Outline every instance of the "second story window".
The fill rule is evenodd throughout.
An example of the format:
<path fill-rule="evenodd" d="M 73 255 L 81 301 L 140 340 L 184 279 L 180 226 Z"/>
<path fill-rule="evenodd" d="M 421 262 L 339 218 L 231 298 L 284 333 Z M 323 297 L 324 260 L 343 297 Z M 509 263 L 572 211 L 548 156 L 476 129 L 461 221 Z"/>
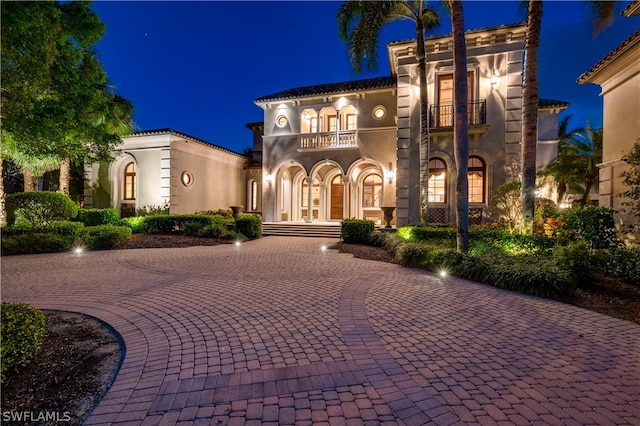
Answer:
<path fill-rule="evenodd" d="M 346 130 L 356 130 L 356 115 L 354 114 L 347 114 L 346 117 Z"/>
<path fill-rule="evenodd" d="M 329 115 L 327 118 L 327 131 L 331 132 L 335 132 L 337 129 L 337 116 L 335 115 Z"/>

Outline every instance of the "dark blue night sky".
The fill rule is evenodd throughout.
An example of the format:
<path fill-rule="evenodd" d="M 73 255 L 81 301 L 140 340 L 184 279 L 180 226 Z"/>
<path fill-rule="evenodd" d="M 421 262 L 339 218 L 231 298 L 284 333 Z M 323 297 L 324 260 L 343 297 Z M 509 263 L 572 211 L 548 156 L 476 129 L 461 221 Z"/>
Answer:
<path fill-rule="evenodd" d="M 379 76 L 390 75 L 385 43 L 416 37 L 410 21 L 394 23 L 383 32 L 380 42 L 379 70 L 356 75 L 350 68 L 344 43 L 337 36 L 335 17 L 339 3 L 331 1 L 315 2 L 170 2 L 148 1 L 144 2 L 96 2 L 93 7 L 107 27 L 106 34 L 97 47 L 109 77 L 118 92 L 135 104 L 135 123 L 140 131 L 168 127 L 240 152 L 251 144 L 251 132 L 243 126 L 249 122 L 262 121 L 262 112 L 253 102 L 256 98 L 290 88 Z M 618 14 L 612 26 L 597 36 L 593 36 L 584 2 L 546 1 L 544 8 L 542 41 L 540 55 L 540 96 L 571 102 L 566 114 L 573 114 L 572 127 L 582 126 L 588 121 L 597 128 L 601 125 L 602 103 L 597 85 L 577 85 L 576 79 L 640 27 L 640 17 L 625 18 Z M 522 22 L 517 1 L 468 1 L 464 3 L 466 28 L 473 29 Z M 450 33 L 449 17 L 443 14 L 442 27 L 436 34 Z"/>

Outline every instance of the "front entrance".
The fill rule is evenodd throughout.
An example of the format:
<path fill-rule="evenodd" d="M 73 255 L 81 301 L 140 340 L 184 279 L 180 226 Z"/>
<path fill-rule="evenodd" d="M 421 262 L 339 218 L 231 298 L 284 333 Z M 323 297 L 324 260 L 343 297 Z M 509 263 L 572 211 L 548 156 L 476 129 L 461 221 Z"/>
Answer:
<path fill-rule="evenodd" d="M 343 211 L 344 203 L 344 187 L 343 182 L 341 176 L 337 176 L 332 180 L 331 189 L 331 199 L 330 220 L 342 220 L 344 215 Z"/>

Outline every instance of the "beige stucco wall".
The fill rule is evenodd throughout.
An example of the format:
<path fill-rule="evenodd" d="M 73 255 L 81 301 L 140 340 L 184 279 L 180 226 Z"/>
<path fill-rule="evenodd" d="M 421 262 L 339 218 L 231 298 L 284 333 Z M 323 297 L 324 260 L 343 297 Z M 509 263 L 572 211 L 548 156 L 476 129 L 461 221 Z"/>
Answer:
<path fill-rule="evenodd" d="M 627 225 L 638 222 L 637 218 L 625 213 L 623 203 L 627 201 L 621 194 L 626 190 L 621 173 L 629 166 L 621 160 L 640 139 L 640 38 L 636 37 L 631 47 L 602 66 L 584 82 L 595 83 L 600 85 L 602 89 L 601 95 L 603 99 L 603 160 L 600 166 L 599 203 L 603 206 L 610 207 L 617 211 L 616 220 L 621 229 L 628 229 Z"/>
<path fill-rule="evenodd" d="M 173 140 L 171 144 L 171 214 L 189 214 L 204 210 L 228 209 L 232 205 L 245 205 L 244 192 L 244 173 L 243 166 L 246 160 L 239 156 L 211 148 L 199 143 L 183 140 Z M 193 175 L 193 183 L 189 186 L 185 186 L 180 178 L 185 171 Z"/>

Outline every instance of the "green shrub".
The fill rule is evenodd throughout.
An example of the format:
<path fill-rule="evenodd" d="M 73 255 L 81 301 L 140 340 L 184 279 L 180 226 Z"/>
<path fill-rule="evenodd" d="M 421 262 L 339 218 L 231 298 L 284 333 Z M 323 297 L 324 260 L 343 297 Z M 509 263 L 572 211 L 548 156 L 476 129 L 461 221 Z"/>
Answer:
<path fill-rule="evenodd" d="M 76 240 L 76 236 L 63 235 L 55 233 L 43 233 L 38 232 L 34 233 L 27 233 L 18 235 L 2 236 L 1 241 L 1 255 L 35 254 L 44 253 L 53 253 L 69 251 Z"/>
<path fill-rule="evenodd" d="M 40 311 L 26 304 L 14 302 L 2 302 L 0 309 L 1 320 L 0 325 L 2 339 L 0 345 L 0 383 L 4 382 L 6 375 L 15 372 L 29 363 L 36 354 L 40 351 L 46 330 L 46 322 L 44 314 Z"/>
<path fill-rule="evenodd" d="M 182 232 L 187 223 L 195 223 L 199 224 L 203 227 L 215 223 L 219 220 L 216 216 L 198 215 L 156 215 L 152 216 L 147 216 L 144 221 L 144 226 L 145 232 L 159 232 L 163 233 Z"/>
<path fill-rule="evenodd" d="M 395 253 L 395 261 L 401 265 L 411 267 L 419 267 L 423 265 L 427 262 L 428 250 L 425 244 L 414 242 L 407 242 L 398 246 Z"/>
<path fill-rule="evenodd" d="M 574 242 L 566 246 L 558 246 L 554 248 L 552 257 L 555 262 L 571 270 L 579 281 L 582 282 L 589 280 L 593 272 L 593 265 L 591 253 L 588 243 L 584 240 L 579 240 L 581 241 Z"/>
<path fill-rule="evenodd" d="M 231 210 L 225 209 L 218 209 L 216 210 L 209 210 L 197 212 L 195 214 L 199 215 L 220 216 L 230 219 L 234 218 L 233 217 Z"/>
<path fill-rule="evenodd" d="M 605 262 L 603 262 L 602 271 L 608 275 L 621 278 L 635 284 L 640 285 L 640 248 L 633 248 L 619 247 L 610 251 Z"/>
<path fill-rule="evenodd" d="M 120 219 L 118 223 L 119 226 L 126 226 L 131 229 L 133 234 L 142 233 L 146 232 L 146 223 L 147 216 L 135 216 L 133 217 L 129 217 Z"/>
<path fill-rule="evenodd" d="M 259 238 L 262 234 L 262 220 L 261 216 L 254 214 L 242 214 L 238 216 L 235 222 L 236 226 L 236 231 L 242 234 L 249 239 Z"/>
<path fill-rule="evenodd" d="M 367 244 L 375 230 L 374 222 L 369 220 L 351 219 L 344 219 L 341 223 L 341 238 L 345 243 L 358 244 Z"/>
<path fill-rule="evenodd" d="M 369 245 L 375 247 L 383 247 L 386 239 L 390 233 L 386 232 L 384 232 L 376 231 L 371 234 L 367 243 Z"/>
<path fill-rule="evenodd" d="M 247 240 L 246 236 L 238 232 L 232 231 L 227 231 L 223 236 L 222 238 L 236 242 L 243 242 Z"/>
<path fill-rule="evenodd" d="M 89 249 L 111 249 L 127 241 L 131 236 L 132 232 L 130 228 L 125 226 L 107 225 L 97 225 L 99 226 L 86 227 L 83 240 Z"/>
<path fill-rule="evenodd" d="M 208 225 L 203 225 L 202 223 L 198 222 L 185 222 L 181 228 L 181 232 L 183 235 L 190 236 L 199 235 L 201 231 L 205 226 L 210 226 Z"/>
<path fill-rule="evenodd" d="M 18 220 L 22 220 L 30 222 L 33 226 L 42 226 L 56 220 L 68 220 L 77 216 L 78 208 L 74 202 L 67 196 L 58 192 L 23 192 L 7 195 L 5 199 L 6 218 L 9 225 L 13 225 Z"/>
<path fill-rule="evenodd" d="M 114 208 L 107 208 L 103 209 L 79 209 L 77 217 L 77 220 L 87 226 L 107 225 L 109 224 L 114 225 L 118 224 L 120 217 L 118 210 Z"/>
<path fill-rule="evenodd" d="M 35 227 L 36 226 L 26 227 L 19 227 L 13 226 L 2 228 L 2 235 L 7 236 L 42 233 L 51 233 L 60 235 L 77 237 L 81 235 L 84 225 L 78 222 L 62 221 L 55 221 L 46 225 Z"/>
<path fill-rule="evenodd" d="M 456 237 L 456 229 L 450 225 L 443 226 L 422 225 L 418 226 L 412 227 L 411 235 L 413 240 L 423 241 L 436 240 L 434 239 L 440 240 L 451 239 L 455 241 Z"/>
<path fill-rule="evenodd" d="M 229 232 L 224 224 L 212 224 L 206 226 L 202 228 L 198 234 L 199 236 L 211 238 L 224 238 Z"/>
<path fill-rule="evenodd" d="M 152 204 L 143 206 L 136 210 L 136 216 L 145 216 L 168 215 L 170 212 L 170 202 L 164 202 L 163 204 L 159 205 Z"/>
<path fill-rule="evenodd" d="M 589 243 L 591 249 L 606 249 L 618 245 L 618 241 L 615 228 L 615 223 L 612 210 L 604 207 L 599 207 L 587 205 L 583 206 L 579 205 L 564 213 L 562 219 L 564 223 L 564 229 L 563 236 L 571 240 L 583 239 Z"/>

